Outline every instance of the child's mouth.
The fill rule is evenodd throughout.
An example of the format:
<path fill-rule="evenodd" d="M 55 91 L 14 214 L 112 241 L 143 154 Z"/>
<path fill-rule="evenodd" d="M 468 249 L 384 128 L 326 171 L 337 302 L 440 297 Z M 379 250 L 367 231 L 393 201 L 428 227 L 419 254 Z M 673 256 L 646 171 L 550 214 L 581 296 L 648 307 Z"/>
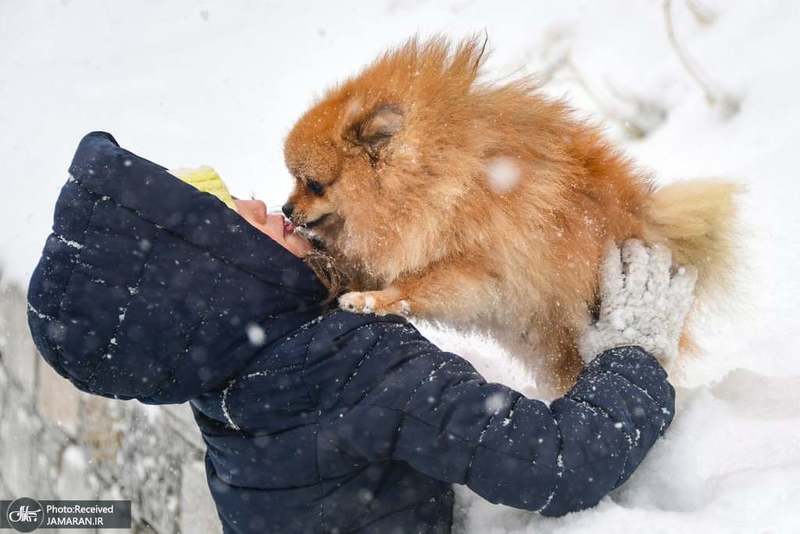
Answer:
<path fill-rule="evenodd" d="M 288 219 L 284 218 L 283 222 L 283 226 L 284 238 L 291 234 L 294 230 L 295 228 L 294 226 Z"/>

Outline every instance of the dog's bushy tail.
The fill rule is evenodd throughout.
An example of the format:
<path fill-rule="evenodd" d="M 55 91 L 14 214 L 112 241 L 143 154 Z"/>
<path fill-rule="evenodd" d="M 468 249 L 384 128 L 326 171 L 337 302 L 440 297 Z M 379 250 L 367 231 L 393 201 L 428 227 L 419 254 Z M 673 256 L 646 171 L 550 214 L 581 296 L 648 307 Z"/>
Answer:
<path fill-rule="evenodd" d="M 665 243 L 672 250 L 675 263 L 694 265 L 698 270 L 698 294 L 701 298 L 708 293 L 729 293 L 732 289 L 735 275 L 736 215 L 736 196 L 743 191 L 743 187 L 736 183 L 719 180 L 694 180 L 673 183 L 655 190 L 650 197 L 646 210 L 646 241 Z"/>

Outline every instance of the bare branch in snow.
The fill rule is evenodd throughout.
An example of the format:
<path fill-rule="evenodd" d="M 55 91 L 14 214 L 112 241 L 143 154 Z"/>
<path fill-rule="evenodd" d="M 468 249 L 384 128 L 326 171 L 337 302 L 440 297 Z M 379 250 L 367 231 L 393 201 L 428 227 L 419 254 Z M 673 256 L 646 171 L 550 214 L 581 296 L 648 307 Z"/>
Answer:
<path fill-rule="evenodd" d="M 711 26 L 716 20 L 718 15 L 710 8 L 695 0 L 686 0 L 686 4 L 688 9 L 698 23 L 703 26 Z"/>
<path fill-rule="evenodd" d="M 616 87 L 610 80 L 606 80 L 606 85 L 611 95 L 615 97 L 617 101 L 629 108 L 623 114 L 624 118 L 628 121 L 627 128 L 641 134 L 636 138 L 644 138 L 663 124 L 668 115 L 668 111 L 665 106 L 655 100 L 645 98 L 639 95 L 624 91 Z"/>
<path fill-rule="evenodd" d="M 607 120 L 617 123 L 623 130 L 627 136 L 633 139 L 643 139 L 662 124 L 667 116 L 667 110 L 660 104 L 629 93 L 623 93 L 612 86 L 610 82 L 605 82 L 610 90 L 601 92 L 593 85 L 574 60 L 569 43 L 570 33 L 563 29 L 552 29 L 546 34 L 542 49 L 541 56 L 545 66 L 540 70 L 539 77 L 542 84 L 550 83 L 559 73 L 563 73 L 579 86 Z"/>
<path fill-rule="evenodd" d="M 728 118 L 738 113 L 741 107 L 739 99 L 728 93 L 719 87 L 702 72 L 699 66 L 695 64 L 684 48 L 680 44 L 675 32 L 672 11 L 672 0 L 664 0 L 663 9 L 667 33 L 670 42 L 684 68 L 690 76 L 700 87 L 704 94 L 709 105 L 720 110 L 723 117 Z"/>

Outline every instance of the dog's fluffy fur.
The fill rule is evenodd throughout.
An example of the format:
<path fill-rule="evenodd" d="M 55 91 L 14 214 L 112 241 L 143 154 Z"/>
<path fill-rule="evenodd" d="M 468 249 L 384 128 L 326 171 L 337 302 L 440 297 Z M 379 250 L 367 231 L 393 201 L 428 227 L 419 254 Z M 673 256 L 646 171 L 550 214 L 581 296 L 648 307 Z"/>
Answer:
<path fill-rule="evenodd" d="M 493 84 L 479 81 L 485 43 L 473 37 L 452 48 L 444 38 L 423 42 L 415 39 L 383 55 L 359 74 L 331 90 L 297 122 L 285 142 L 285 159 L 297 185 L 290 198 L 293 222 L 311 228 L 355 278 L 355 291 L 341 297 L 341 306 L 360 312 L 407 313 L 461 327 L 471 327 L 492 333 L 538 370 L 536 379 L 560 391 L 572 384 L 581 366 L 575 340 L 588 323 L 597 295 L 599 258 L 606 243 L 636 237 L 669 245 L 677 262 L 696 264 L 702 287 L 725 279 L 729 269 L 734 185 L 721 182 L 685 182 L 658 188 L 603 138 L 597 129 L 575 118 L 565 103 L 543 97 L 529 79 Z"/>

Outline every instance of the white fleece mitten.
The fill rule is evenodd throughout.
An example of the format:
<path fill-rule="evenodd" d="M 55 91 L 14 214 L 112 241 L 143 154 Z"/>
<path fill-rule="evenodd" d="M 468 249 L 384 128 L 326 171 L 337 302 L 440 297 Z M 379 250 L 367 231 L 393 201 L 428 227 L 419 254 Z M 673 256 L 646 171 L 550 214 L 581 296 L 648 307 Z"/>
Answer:
<path fill-rule="evenodd" d="M 677 357 L 679 342 L 685 319 L 693 303 L 693 293 L 697 275 L 696 269 L 688 266 L 672 269 L 671 253 L 666 247 L 659 245 L 648 247 L 638 240 L 630 240 L 624 243 L 621 253 L 615 245 L 611 245 L 605 255 L 600 270 L 600 311 L 598 321 L 589 326 L 579 339 L 579 350 L 583 360 L 587 363 L 606 350 L 620 346 L 633 345 L 640 346 L 657 358 L 663 365 Z"/>

